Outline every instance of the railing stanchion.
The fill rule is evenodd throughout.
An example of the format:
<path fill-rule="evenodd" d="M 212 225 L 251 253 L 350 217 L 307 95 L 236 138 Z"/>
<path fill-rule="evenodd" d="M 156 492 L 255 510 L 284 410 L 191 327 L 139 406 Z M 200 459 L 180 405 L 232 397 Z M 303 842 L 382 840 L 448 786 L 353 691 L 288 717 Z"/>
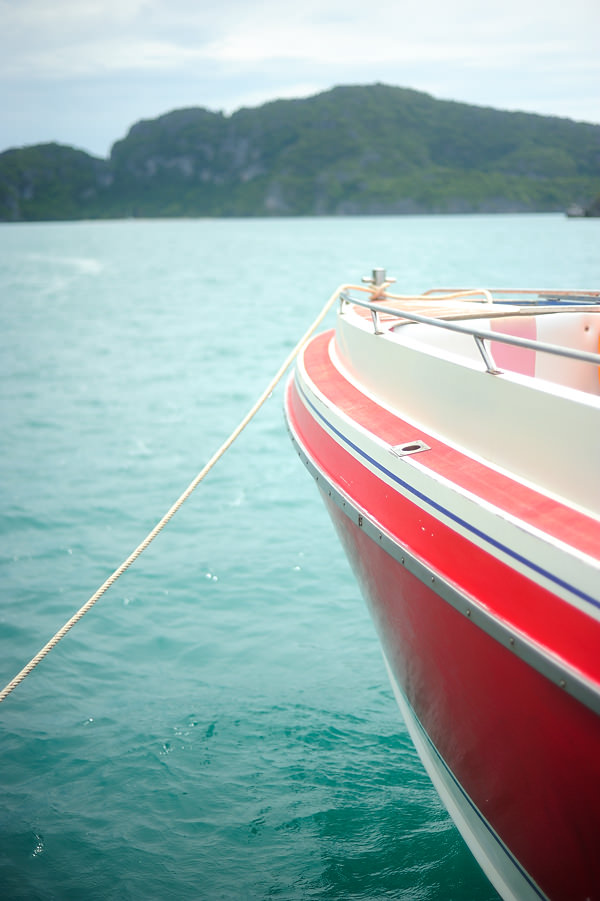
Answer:
<path fill-rule="evenodd" d="M 486 347 L 483 338 L 477 335 L 473 335 L 474 339 L 482 357 L 488 373 L 496 375 L 502 373 L 496 366 L 491 353 Z"/>

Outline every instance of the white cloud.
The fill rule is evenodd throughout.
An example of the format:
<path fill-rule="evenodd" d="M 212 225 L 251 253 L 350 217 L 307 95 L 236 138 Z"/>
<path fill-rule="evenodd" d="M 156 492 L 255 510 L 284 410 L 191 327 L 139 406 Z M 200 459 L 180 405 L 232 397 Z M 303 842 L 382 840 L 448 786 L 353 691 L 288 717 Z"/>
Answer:
<path fill-rule="evenodd" d="M 34 50 L 22 54 L 17 58 L 5 58 L 0 63 L 0 73 L 6 77 L 13 78 L 21 76 L 30 78 L 33 71 L 39 72 L 40 77 L 56 79 L 68 79 L 119 72 L 123 73 L 141 71 L 176 69 L 199 57 L 198 52 L 169 42 L 149 39 L 133 41 L 120 36 L 113 38 L 107 37 L 79 42 L 65 43 L 59 48 Z"/>
<path fill-rule="evenodd" d="M 452 5 L 440 0 L 397 2 L 391 6 L 378 0 L 369 4 L 337 0 L 310 0 L 287 7 L 278 0 L 264 0 L 251 4 L 238 0 L 227 0 L 209 7 L 186 0 L 48 0 L 0 1 L 0 15 L 2 22 L 0 63 L 4 76 L 36 71 L 41 75 L 66 77 L 83 73 L 184 67 L 191 61 L 213 61 L 233 65 L 262 65 L 276 59 L 301 60 L 308 64 L 358 66 L 390 62 L 462 61 L 471 65 L 503 62 L 526 66 L 534 59 L 578 51 L 585 57 L 586 43 L 596 52 L 596 37 L 600 23 L 600 5 L 594 0 L 574 0 L 567 6 L 550 1 L 541 9 L 537 0 L 506 0 L 504 4 L 481 6 L 479 0 L 456 0 Z"/>

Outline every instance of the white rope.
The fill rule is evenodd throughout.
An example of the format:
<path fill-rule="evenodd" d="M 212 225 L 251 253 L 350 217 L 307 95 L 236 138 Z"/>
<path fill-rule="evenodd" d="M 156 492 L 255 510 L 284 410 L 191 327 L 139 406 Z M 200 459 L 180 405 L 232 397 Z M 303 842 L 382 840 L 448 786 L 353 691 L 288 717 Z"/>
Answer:
<path fill-rule="evenodd" d="M 15 677 L 6 686 L 0 693 L 0 703 L 17 687 L 113 584 L 135 561 L 158 535 L 241 433 L 265 402 L 305 344 L 319 326 L 342 291 L 347 290 L 350 286 L 343 285 L 339 287 L 331 296 L 317 317 L 287 357 L 253 406 L 218 450 L 146 537 L 127 558 L 106 580 L 90 598 L 62 627 Z"/>

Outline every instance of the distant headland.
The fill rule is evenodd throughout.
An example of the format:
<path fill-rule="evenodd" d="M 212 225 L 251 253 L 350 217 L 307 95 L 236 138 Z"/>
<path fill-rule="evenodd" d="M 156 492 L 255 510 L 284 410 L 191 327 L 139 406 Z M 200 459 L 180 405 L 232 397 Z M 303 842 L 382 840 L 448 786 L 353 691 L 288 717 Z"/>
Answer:
<path fill-rule="evenodd" d="M 338 87 L 304 100 L 277 100 L 255 108 L 243 108 L 229 116 L 201 108 L 182 109 L 133 125 L 125 138 L 115 143 L 107 160 L 70 147 L 51 143 L 10 149 L 0 154 L 0 221 L 78 220 L 91 218 L 273 216 L 565 211 L 576 207 L 589 216 L 600 214 L 600 125 L 439 100 L 411 89 L 377 85 Z"/>

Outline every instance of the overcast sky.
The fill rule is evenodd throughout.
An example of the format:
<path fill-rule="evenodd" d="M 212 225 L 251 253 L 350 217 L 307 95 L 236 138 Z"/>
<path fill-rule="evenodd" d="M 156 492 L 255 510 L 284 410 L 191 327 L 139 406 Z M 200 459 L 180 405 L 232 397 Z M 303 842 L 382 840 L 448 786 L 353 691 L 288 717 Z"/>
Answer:
<path fill-rule="evenodd" d="M 339 84 L 384 83 L 423 90 L 437 97 L 503 109 L 528 111 L 600 123 L 600 0 L 330 0 L 87 0 L 0 0 L 0 149 L 52 141 L 78 147 L 103 157 L 138 119 L 151 118 L 179 107 L 200 106 L 229 113 L 243 106 L 256 106 L 270 99 L 308 96 Z"/>

